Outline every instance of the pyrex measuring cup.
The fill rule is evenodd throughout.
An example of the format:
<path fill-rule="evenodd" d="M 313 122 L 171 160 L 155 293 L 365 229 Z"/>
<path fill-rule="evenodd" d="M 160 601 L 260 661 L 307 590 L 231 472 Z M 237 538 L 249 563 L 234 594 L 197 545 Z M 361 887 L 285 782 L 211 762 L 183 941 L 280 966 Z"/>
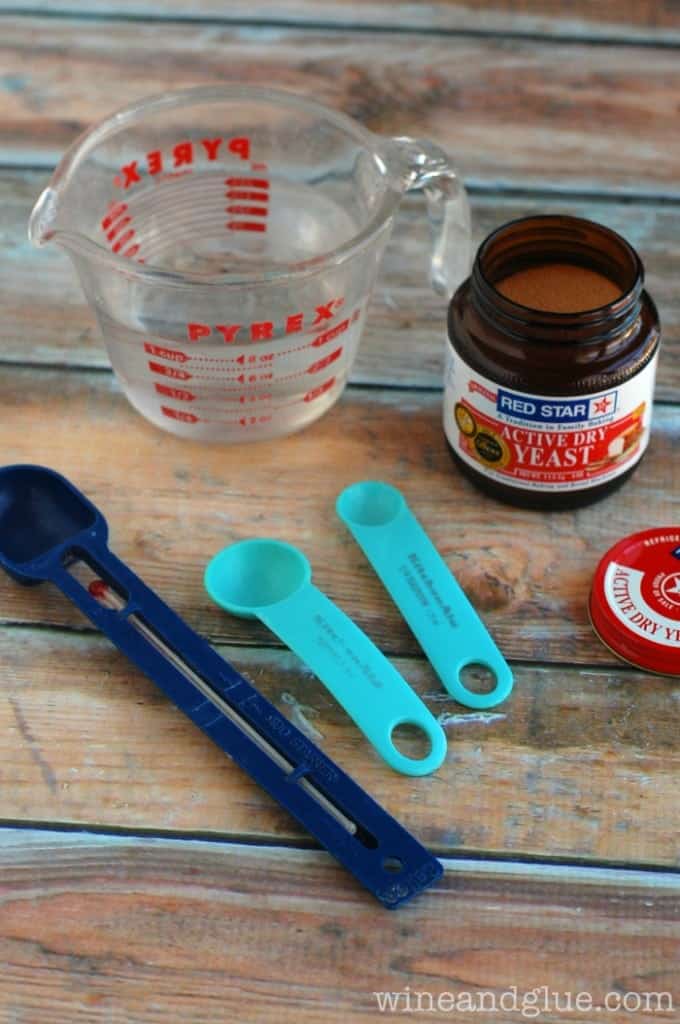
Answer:
<path fill-rule="evenodd" d="M 71 255 L 86 296 L 96 314 L 115 374 L 134 407 L 161 428 L 193 439 L 235 441 L 271 437 L 297 430 L 321 416 L 341 394 L 356 352 L 373 284 L 399 201 L 406 190 L 424 188 L 434 239 L 430 278 L 437 291 L 449 295 L 468 271 L 469 215 L 465 193 L 445 154 L 433 145 L 409 139 L 377 137 L 346 116 L 294 95 L 249 87 L 216 86 L 161 95 L 120 111 L 82 135 L 65 155 L 32 212 L 28 234 L 35 244 L 58 241 Z"/>

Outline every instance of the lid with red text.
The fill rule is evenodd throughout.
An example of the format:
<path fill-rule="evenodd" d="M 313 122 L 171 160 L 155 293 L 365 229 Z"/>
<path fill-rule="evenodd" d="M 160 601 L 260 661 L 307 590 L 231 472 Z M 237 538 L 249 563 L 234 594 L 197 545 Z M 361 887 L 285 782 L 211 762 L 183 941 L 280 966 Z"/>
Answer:
<path fill-rule="evenodd" d="M 635 666 L 657 673 L 680 676 L 680 526 L 655 528 L 639 532 L 618 542 L 602 558 L 596 570 L 590 597 L 589 609 L 592 625 L 602 641 L 617 655 Z"/>

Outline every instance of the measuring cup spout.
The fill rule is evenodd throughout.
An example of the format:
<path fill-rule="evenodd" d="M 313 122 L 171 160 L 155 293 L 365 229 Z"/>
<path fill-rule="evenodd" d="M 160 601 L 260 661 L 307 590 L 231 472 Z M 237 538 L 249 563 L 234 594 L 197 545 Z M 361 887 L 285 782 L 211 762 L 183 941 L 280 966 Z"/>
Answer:
<path fill-rule="evenodd" d="M 76 252 L 82 249 L 100 248 L 95 237 L 94 227 L 100 218 L 94 215 L 100 209 L 96 198 L 100 178 L 106 179 L 108 175 L 92 165 L 90 158 L 99 141 L 102 131 L 101 127 L 95 126 L 83 132 L 71 145 L 61 158 L 48 184 L 38 198 L 30 214 L 28 225 L 28 238 L 34 246 L 41 247 L 53 240 Z"/>
<path fill-rule="evenodd" d="M 433 246 L 430 267 L 430 279 L 433 289 L 439 294 L 449 297 L 469 274 L 471 233 L 469 203 L 462 181 L 454 169 L 447 154 L 437 146 L 429 142 L 406 137 L 397 137 L 386 140 L 381 152 L 388 171 L 401 191 L 423 190 L 426 198 L 428 217 L 431 226 Z"/>
<path fill-rule="evenodd" d="M 58 193 L 49 185 L 40 195 L 31 213 L 28 228 L 29 240 L 36 246 L 42 246 L 51 240 L 54 236 L 58 217 Z"/>
<path fill-rule="evenodd" d="M 73 229 L 73 219 L 69 214 L 68 206 L 61 191 L 50 184 L 40 195 L 30 215 L 28 226 L 28 238 L 35 247 L 41 247 L 53 241 L 57 241 L 66 248 L 76 252 L 94 244 L 87 236 Z"/>

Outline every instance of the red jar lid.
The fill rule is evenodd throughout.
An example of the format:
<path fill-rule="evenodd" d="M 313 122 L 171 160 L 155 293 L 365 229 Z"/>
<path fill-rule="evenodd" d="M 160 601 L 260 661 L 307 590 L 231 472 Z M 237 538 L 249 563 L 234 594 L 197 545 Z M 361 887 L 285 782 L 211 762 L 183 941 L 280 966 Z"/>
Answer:
<path fill-rule="evenodd" d="M 635 666 L 660 674 L 680 676 L 680 526 L 655 528 L 639 532 L 620 541 L 604 555 L 597 567 L 590 596 L 589 609 L 592 625 L 602 641 L 617 655 Z"/>

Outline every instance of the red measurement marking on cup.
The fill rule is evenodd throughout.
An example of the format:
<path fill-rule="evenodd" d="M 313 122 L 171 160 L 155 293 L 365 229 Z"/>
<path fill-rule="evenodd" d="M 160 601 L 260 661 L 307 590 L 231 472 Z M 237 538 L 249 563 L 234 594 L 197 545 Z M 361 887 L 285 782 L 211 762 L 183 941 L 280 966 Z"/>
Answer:
<path fill-rule="evenodd" d="M 277 376 L 277 381 L 283 381 L 292 379 L 310 374 L 316 374 L 340 358 L 344 348 L 340 347 L 323 359 L 315 362 L 305 369 L 300 371 L 282 376 Z"/>
<path fill-rule="evenodd" d="M 273 396 L 271 392 L 248 395 L 243 393 L 211 395 L 207 396 L 203 395 L 196 396 L 199 403 L 198 408 L 202 409 L 213 407 L 221 408 L 226 405 L 252 405 L 271 402 Z"/>
<path fill-rule="evenodd" d="M 270 407 L 270 412 L 244 416 L 234 419 L 216 418 L 165 405 L 160 406 L 162 414 L 168 418 L 191 425 L 201 422 L 244 427 L 262 425 L 272 422 L 271 413 L 304 403 L 308 404 L 318 399 L 331 390 L 336 383 L 336 377 L 331 377 L 322 384 L 306 393 L 302 398 L 296 398 L 289 402 Z M 201 409 L 209 412 L 211 404 L 221 406 L 230 401 L 241 404 L 270 403 L 274 397 L 272 393 L 263 393 L 255 395 L 242 394 L 229 398 L 209 400 L 201 399 Z M 194 401 L 197 397 L 190 392 L 179 389 L 169 388 L 156 384 L 157 391 L 165 396 L 181 401 Z"/>
<path fill-rule="evenodd" d="M 185 389 L 173 388 L 156 382 L 155 387 L 158 394 L 176 401 L 185 402 L 199 401 L 201 409 L 209 408 L 214 405 L 221 407 L 226 404 L 253 405 L 272 402 L 274 395 L 270 392 L 254 394 L 223 395 L 218 397 L 199 396 Z M 271 407 L 272 411 L 286 409 L 301 403 L 309 404 L 326 394 L 336 383 L 336 378 L 332 377 L 321 385 L 307 392 L 300 398 Z M 198 415 L 193 412 L 182 417 L 187 420 Z M 181 411 L 174 409 L 173 412 L 178 419 Z"/>
<path fill-rule="evenodd" d="M 266 232 L 267 226 L 265 221 L 243 221 L 234 220 L 227 222 L 226 227 L 230 230 L 234 231 L 257 232 Z"/>
<path fill-rule="evenodd" d="M 118 239 L 115 242 L 112 246 L 112 252 L 117 254 L 134 238 L 135 234 L 134 229 L 130 228 Z"/>
<path fill-rule="evenodd" d="M 105 235 L 106 242 L 113 253 L 122 255 L 127 258 L 133 258 L 139 253 L 140 247 L 138 243 L 130 244 L 135 236 L 135 229 L 131 226 L 133 218 L 126 203 L 118 202 L 111 202 L 107 212 L 100 222 L 100 227 Z M 143 263 L 143 258 L 137 261 Z"/>
<path fill-rule="evenodd" d="M 231 214 L 236 214 L 246 216 L 255 216 L 266 217 L 268 213 L 267 207 L 261 206 L 252 206 L 240 204 L 226 206 L 226 211 Z"/>
<path fill-rule="evenodd" d="M 274 352 L 259 354 L 250 354 L 246 355 L 242 354 L 237 357 L 211 357 L 199 355 L 187 357 L 194 363 L 218 364 L 235 363 L 239 365 L 270 364 L 283 357 L 294 353 L 312 348 L 314 343 L 312 342 L 307 342 L 303 344 L 295 347 Z"/>
<path fill-rule="evenodd" d="M 155 382 L 155 390 L 161 395 L 181 401 L 186 401 L 190 402 L 196 400 L 196 395 L 192 392 L 186 389 L 176 388 Z"/>
<path fill-rule="evenodd" d="M 243 373 L 233 378 L 226 378 L 231 379 L 240 384 L 246 383 L 250 384 L 263 382 L 271 380 L 274 378 L 273 372 L 267 372 L 263 373 L 249 373 L 247 374 Z"/>
<path fill-rule="evenodd" d="M 264 370 L 260 369 L 256 372 L 243 372 L 239 374 L 227 374 L 219 377 L 214 370 L 210 373 L 192 373 L 185 369 L 181 369 L 173 365 L 164 365 L 149 359 L 147 366 L 151 372 L 171 379 L 184 381 L 195 380 L 204 380 L 216 383 L 223 381 L 234 385 L 260 383 L 274 379 L 274 372 L 270 370 Z"/>
<path fill-rule="evenodd" d="M 237 381 L 242 380 L 243 376 L 235 373 L 236 367 L 216 366 L 214 364 L 211 366 L 201 367 L 191 375 L 201 380 L 208 381 L 220 379 L 230 381 Z M 274 363 L 273 359 L 262 359 L 258 370 L 273 369 Z M 233 359 L 229 360 L 225 359 L 223 361 L 239 362 L 239 365 L 244 366 L 241 360 Z M 250 364 L 251 371 L 255 368 Z M 207 372 L 201 373 L 202 369 Z"/>
<path fill-rule="evenodd" d="M 247 200 L 268 203 L 269 199 L 269 193 L 250 189 L 231 189 L 226 192 L 226 198 L 230 200 Z"/>
<path fill-rule="evenodd" d="M 201 355 L 191 356 L 189 358 L 192 362 L 197 363 L 200 369 L 202 364 L 211 364 L 216 368 L 229 364 L 234 364 L 240 366 L 271 365 L 282 353 L 267 353 L 257 354 L 253 354 L 224 357 L 210 357 Z"/>
<path fill-rule="evenodd" d="M 149 361 L 148 365 L 151 372 L 165 376 L 174 379 L 183 380 L 187 380 L 191 379 L 193 375 L 187 371 L 179 369 L 173 366 L 167 366 L 151 361 Z"/>
<path fill-rule="evenodd" d="M 229 177 L 224 181 L 229 190 L 233 188 L 246 187 L 252 189 L 258 189 L 268 191 L 270 187 L 270 183 L 268 179 L 264 178 L 240 177 Z"/>
<path fill-rule="evenodd" d="M 212 364 L 217 367 L 228 364 L 235 364 L 241 366 L 258 364 L 263 365 L 272 363 L 277 356 L 284 353 L 242 354 L 238 356 L 212 357 L 199 354 L 189 354 L 182 351 L 172 349 L 147 341 L 144 345 L 144 349 L 147 354 L 173 362 L 185 363 L 190 362 L 194 364 Z"/>
<path fill-rule="evenodd" d="M 102 230 L 107 231 L 117 219 L 127 212 L 128 208 L 127 204 L 121 202 L 119 203 L 112 203 L 108 212 L 102 220 L 101 225 Z"/>
<path fill-rule="evenodd" d="M 174 350 L 148 342 L 144 342 L 144 348 L 147 353 L 162 358 L 177 362 L 183 363 L 189 361 L 192 357 L 182 351 Z"/>
<path fill-rule="evenodd" d="M 336 382 L 336 378 L 332 377 L 321 385 L 309 391 L 304 395 L 303 400 L 306 403 L 311 402 L 320 397 L 332 388 Z"/>
<path fill-rule="evenodd" d="M 320 347 L 332 340 L 333 340 L 343 333 L 349 328 L 351 320 L 347 318 L 336 326 L 316 336 L 311 343 L 313 347 Z"/>
<path fill-rule="evenodd" d="M 131 223 L 132 219 L 129 215 L 114 222 L 113 226 L 107 233 L 106 237 L 108 242 L 113 242 L 122 229 Z"/>
<path fill-rule="evenodd" d="M 241 176 L 229 176 L 225 180 L 225 196 L 228 201 L 224 211 L 230 216 L 225 225 L 228 230 L 256 233 L 264 233 L 267 229 L 267 224 L 270 182 L 268 178 L 262 177 Z"/>
<path fill-rule="evenodd" d="M 230 357 L 227 361 L 231 362 L 232 361 L 239 365 L 248 365 L 269 363 L 273 361 L 276 355 L 275 353 L 266 353 L 264 354 L 242 354 L 237 357 Z"/>
<path fill-rule="evenodd" d="M 333 378 L 325 384 L 322 389 L 316 389 L 312 392 L 309 392 L 301 398 L 297 397 L 289 402 L 270 406 L 273 413 L 304 404 L 308 404 L 329 391 L 336 382 L 336 378 Z"/>
<path fill-rule="evenodd" d="M 167 417 L 179 421 L 191 424 L 195 424 L 199 422 L 199 417 L 193 413 L 183 410 L 179 410 L 166 406 L 161 406 L 161 413 Z"/>
<path fill-rule="evenodd" d="M 338 360 L 343 351 L 342 345 L 323 359 L 316 362 L 306 369 L 306 373 L 311 374 L 316 373 Z"/>
<path fill-rule="evenodd" d="M 272 416 L 268 414 L 260 415 L 245 416 L 234 419 L 221 419 L 206 417 L 200 417 L 193 413 L 184 410 L 180 410 L 167 406 L 161 406 L 161 413 L 168 418 L 188 424 L 194 425 L 200 422 L 245 427 L 263 425 L 271 422 Z"/>
<path fill-rule="evenodd" d="M 271 406 L 271 411 L 277 411 L 293 407 L 303 403 L 308 404 L 323 396 L 336 384 L 337 378 L 333 377 L 317 387 L 305 393 L 302 398 L 296 397 L 291 401 Z M 243 404 L 252 404 L 262 401 L 273 401 L 274 395 L 270 393 L 269 394 L 247 395 L 240 395 L 236 400 Z"/>
<path fill-rule="evenodd" d="M 243 385 L 260 385 L 271 381 L 288 379 L 283 377 L 275 377 L 274 372 L 259 374 L 243 374 L 236 377 L 228 377 L 216 378 L 215 376 L 199 375 L 194 378 L 198 381 L 204 381 L 210 383 L 197 383 L 196 386 L 200 388 L 202 392 L 209 390 L 214 390 L 220 393 L 227 393 L 240 390 Z"/>
<path fill-rule="evenodd" d="M 223 393 L 215 396 L 203 394 L 192 396 L 192 400 L 196 400 L 199 403 L 198 408 L 203 409 L 214 407 L 221 408 L 227 405 L 245 405 L 252 406 L 271 402 L 274 396 L 271 392 L 252 394 L 245 394 L 237 392 L 233 394 Z M 178 397 L 168 393 L 165 397 Z M 190 400 L 179 397 L 178 401 Z"/>
<path fill-rule="evenodd" d="M 265 368 L 272 367 L 277 357 L 274 353 L 253 358 L 238 357 L 229 359 L 196 359 L 197 371 L 205 370 L 209 373 L 195 372 L 194 376 L 210 379 L 214 378 L 215 374 L 221 371 L 233 374 L 236 367 Z"/>
<path fill-rule="evenodd" d="M 263 415 L 257 416 L 243 417 L 236 421 L 221 421 L 217 420 L 212 422 L 223 422 L 230 423 L 244 427 L 269 424 L 272 419 L 272 415 Z"/>
<path fill-rule="evenodd" d="M 253 394 L 249 395 L 241 394 L 231 399 L 227 396 L 226 400 L 236 401 L 242 404 L 252 404 L 263 401 L 271 401 L 273 397 L 272 393 L 263 393 L 259 394 Z"/>

